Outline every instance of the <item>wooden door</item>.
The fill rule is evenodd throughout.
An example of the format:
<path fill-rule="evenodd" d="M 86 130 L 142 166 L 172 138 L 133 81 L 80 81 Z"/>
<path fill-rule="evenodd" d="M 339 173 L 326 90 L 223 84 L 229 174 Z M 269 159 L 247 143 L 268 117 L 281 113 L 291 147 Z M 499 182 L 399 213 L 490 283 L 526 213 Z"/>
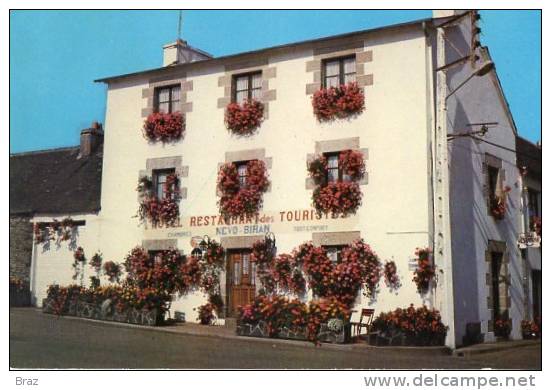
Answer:
<path fill-rule="evenodd" d="M 244 251 L 231 253 L 228 264 L 230 268 L 229 271 L 230 277 L 230 315 L 232 316 L 236 315 L 237 309 L 238 306 L 242 306 L 252 302 L 255 296 L 255 264 L 250 261 L 250 251 Z"/>

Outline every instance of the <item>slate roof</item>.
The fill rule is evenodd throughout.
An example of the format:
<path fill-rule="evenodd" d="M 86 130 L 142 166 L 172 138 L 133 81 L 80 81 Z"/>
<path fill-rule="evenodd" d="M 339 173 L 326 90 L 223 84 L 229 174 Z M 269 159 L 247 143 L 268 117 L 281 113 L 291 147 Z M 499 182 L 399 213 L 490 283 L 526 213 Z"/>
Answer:
<path fill-rule="evenodd" d="M 101 180 L 103 151 L 101 146 L 93 153 L 87 157 L 78 158 L 80 147 L 73 147 L 15 154 L 10 155 L 10 214 L 33 213 L 53 213 L 60 214 L 97 212 L 100 208 Z"/>
<path fill-rule="evenodd" d="M 528 168 L 528 176 L 532 177 L 541 181 L 542 177 L 542 149 L 529 141 L 517 136 L 516 139 L 517 161 L 517 165 L 519 168 L 526 167 Z"/>

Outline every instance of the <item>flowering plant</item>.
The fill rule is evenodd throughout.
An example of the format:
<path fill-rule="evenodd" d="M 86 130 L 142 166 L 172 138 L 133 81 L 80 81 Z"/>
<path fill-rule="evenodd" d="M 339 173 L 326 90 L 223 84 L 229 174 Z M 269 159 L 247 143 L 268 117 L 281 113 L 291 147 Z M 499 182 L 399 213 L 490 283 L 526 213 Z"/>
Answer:
<path fill-rule="evenodd" d="M 351 213 L 355 213 L 357 209 L 361 204 L 362 194 L 357 182 L 363 178 L 365 174 L 365 166 L 363 155 L 360 151 L 352 150 L 344 150 L 339 153 L 338 160 L 338 165 L 343 174 L 347 176 L 347 181 L 327 182 L 328 176 L 328 164 L 327 157 L 323 154 L 316 157 L 307 163 L 307 169 L 310 176 L 316 185 L 312 195 L 313 205 L 319 215 L 321 213 L 346 216 Z"/>
<path fill-rule="evenodd" d="M 89 265 L 95 270 L 98 275 L 100 271 L 101 270 L 103 258 L 101 253 L 100 252 L 96 252 L 92 257 L 89 262 Z"/>
<path fill-rule="evenodd" d="M 494 320 L 494 333 L 496 337 L 499 337 L 507 339 L 509 337 L 511 330 L 511 319 L 499 317 Z"/>
<path fill-rule="evenodd" d="M 263 104 L 255 99 L 245 101 L 241 104 L 233 102 L 227 105 L 225 113 L 225 123 L 228 130 L 234 134 L 244 136 L 251 135 L 255 129 L 259 127 L 263 120 L 264 108 Z"/>
<path fill-rule="evenodd" d="M 205 325 L 212 325 L 216 317 L 214 313 L 214 307 L 211 303 L 207 303 L 203 305 L 202 305 L 197 308 L 198 315 L 197 320 L 199 320 L 200 324 Z"/>
<path fill-rule="evenodd" d="M 167 113 L 157 112 L 149 115 L 145 121 L 142 129 L 144 137 L 149 141 L 154 142 L 159 141 L 164 142 L 177 141 L 182 137 L 185 126 L 185 121 L 183 115 L 179 112 Z"/>
<path fill-rule="evenodd" d="M 334 299 L 350 308 L 354 303 L 360 290 L 364 286 L 364 294 L 372 298 L 376 293 L 381 275 L 381 265 L 377 255 L 372 250 L 363 240 L 359 239 L 343 249 L 341 262 L 334 265 L 328 257 L 324 248 L 315 246 L 309 242 L 303 244 L 293 251 L 294 262 L 297 267 L 301 267 L 306 277 L 309 286 L 315 296 L 322 298 L 329 298 Z"/>
<path fill-rule="evenodd" d="M 214 296 L 219 294 L 220 274 L 224 266 L 225 249 L 213 239 L 209 240 L 204 254 L 199 261 L 199 268 L 200 272 L 199 287 L 212 298 Z"/>
<path fill-rule="evenodd" d="M 310 176 L 313 180 L 316 185 L 325 185 L 327 177 L 327 173 L 328 165 L 327 158 L 322 154 L 317 156 L 313 159 L 307 163 L 307 169 Z"/>
<path fill-rule="evenodd" d="M 247 175 L 245 185 L 240 188 L 237 168 L 234 163 L 226 163 L 220 169 L 217 181 L 217 187 L 221 195 L 218 204 L 219 204 L 220 212 L 225 218 L 229 217 L 244 216 L 251 217 L 257 213 L 262 205 L 262 195 L 268 188 L 270 183 L 267 177 L 265 165 L 263 161 L 257 160 L 252 160 L 247 163 Z"/>
<path fill-rule="evenodd" d="M 507 208 L 506 203 L 507 205 L 507 195 L 511 190 L 510 186 L 505 186 L 502 190 L 502 194 L 498 196 L 494 194 L 490 197 L 490 211 L 492 215 L 496 220 L 500 220 L 504 219 L 506 212 Z"/>
<path fill-rule="evenodd" d="M 108 261 L 103 264 L 103 269 L 104 273 L 108 278 L 108 279 L 111 283 L 115 283 L 116 281 L 118 284 L 121 274 L 121 268 L 120 264 L 118 264 L 112 261 Z"/>
<path fill-rule="evenodd" d="M 73 255 L 74 259 L 72 266 L 73 270 L 74 268 L 74 273 L 72 277 L 73 280 L 77 280 L 80 275 L 81 283 L 82 285 L 82 281 L 84 269 L 83 268 L 86 261 L 84 250 L 83 248 L 79 246 L 76 250 L 75 250 Z"/>
<path fill-rule="evenodd" d="M 21 279 L 17 277 L 10 276 L 9 279 L 10 291 L 14 290 L 12 291 L 20 292 L 28 288 L 28 283 L 25 282 Z"/>
<path fill-rule="evenodd" d="M 58 244 L 63 241 L 75 240 L 74 231 L 75 225 L 73 220 L 69 217 L 59 221 L 56 219 L 49 223 L 34 223 L 33 228 L 33 232 L 35 243 L 44 245 L 50 242 L 48 241 L 56 240 Z"/>
<path fill-rule="evenodd" d="M 167 227 L 176 226 L 179 222 L 180 214 L 179 209 L 180 193 L 178 176 L 175 174 L 171 174 L 166 177 L 163 190 L 165 196 L 161 199 L 151 193 L 151 186 L 146 185 L 148 178 L 141 179 L 137 189 L 140 194 L 141 199 L 138 211 L 138 215 L 141 221 L 149 221 L 153 227 Z"/>
<path fill-rule="evenodd" d="M 542 233 L 542 219 L 541 217 L 533 216 L 530 221 L 530 225 L 532 230 L 533 231 L 539 236 L 541 237 Z"/>
<path fill-rule="evenodd" d="M 350 318 L 351 312 L 348 306 L 334 297 L 324 298 L 316 300 L 310 301 L 307 308 L 307 333 L 308 339 L 315 343 L 317 345 L 319 345 L 318 336 L 322 323 L 327 323 L 332 319 L 339 319 L 344 322 L 348 322 Z"/>
<path fill-rule="evenodd" d="M 535 320 L 537 321 L 523 320 L 521 323 L 521 328 L 522 334 L 524 339 L 533 339 L 541 337 L 541 325 L 540 327 L 541 321 Z"/>
<path fill-rule="evenodd" d="M 345 85 L 341 85 L 337 87 L 323 88 L 315 92 L 312 98 L 312 104 L 315 116 L 320 122 L 333 120 L 337 118 L 345 118 L 353 115 L 357 115 L 364 111 L 365 105 L 364 93 L 357 83 L 353 82 Z"/>
<path fill-rule="evenodd" d="M 413 281 L 416 283 L 418 292 L 421 294 L 426 294 L 429 290 L 431 281 L 434 279 L 436 273 L 435 268 L 431 261 L 431 250 L 428 248 L 417 248 L 415 253 L 417 257 L 417 267 L 414 272 L 414 276 Z"/>
<path fill-rule="evenodd" d="M 255 324 L 262 320 L 266 323 L 268 333 L 271 337 L 275 337 L 284 326 L 290 329 L 297 329 L 306 325 L 306 306 L 299 299 L 290 299 L 286 296 L 272 295 L 268 296 L 260 295 L 256 297 L 252 303 L 238 308 L 238 318 L 240 323 L 244 323 Z"/>
<path fill-rule="evenodd" d="M 355 213 L 359 206 L 361 205 L 362 193 L 357 182 L 332 182 L 323 187 L 316 187 L 313 192 L 313 205 L 318 214 L 325 213 L 330 213 L 334 216 L 342 215 L 344 217 L 352 213 Z"/>
<path fill-rule="evenodd" d="M 397 267 L 395 261 L 387 261 L 384 266 L 384 272 L 383 270 L 384 275 L 385 283 L 391 290 L 397 290 L 401 285 L 400 279 L 397 273 Z"/>
<path fill-rule="evenodd" d="M 435 344 L 443 343 L 443 339 L 447 333 L 448 327 L 442 323 L 441 316 L 438 310 L 428 308 L 425 306 L 415 308 L 412 303 L 408 308 L 398 308 L 393 311 L 379 314 L 373 321 L 372 328 L 375 331 L 379 331 L 384 334 L 389 334 L 394 335 L 401 334 L 409 338 L 411 342 L 418 345 Z"/>

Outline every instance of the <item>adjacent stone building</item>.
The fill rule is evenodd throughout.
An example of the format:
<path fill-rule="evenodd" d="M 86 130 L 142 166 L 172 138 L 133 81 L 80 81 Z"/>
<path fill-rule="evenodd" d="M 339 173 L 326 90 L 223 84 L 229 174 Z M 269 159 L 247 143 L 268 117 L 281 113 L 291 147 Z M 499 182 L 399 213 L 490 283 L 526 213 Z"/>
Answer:
<path fill-rule="evenodd" d="M 42 215 L 46 215 L 59 220 L 77 214 L 97 214 L 100 209 L 101 180 L 103 148 L 103 132 L 97 124 L 92 128 L 81 131 L 81 146 L 12 154 L 10 158 L 10 184 L 9 188 L 10 200 L 10 277 L 21 281 L 27 286 L 33 282 L 32 267 L 33 245 L 33 219 Z"/>

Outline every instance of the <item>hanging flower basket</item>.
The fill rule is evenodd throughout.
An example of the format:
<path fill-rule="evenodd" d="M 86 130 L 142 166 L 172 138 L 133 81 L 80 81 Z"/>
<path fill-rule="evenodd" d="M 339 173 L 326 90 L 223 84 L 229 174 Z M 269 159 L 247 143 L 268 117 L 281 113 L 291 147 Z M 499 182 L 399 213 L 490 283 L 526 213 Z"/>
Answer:
<path fill-rule="evenodd" d="M 354 82 L 345 85 L 341 85 L 337 87 L 332 87 L 316 91 L 312 98 L 312 103 L 314 114 L 319 122 L 330 121 L 339 118 L 347 118 L 362 113 L 365 107 L 365 100 L 363 90 Z"/>
<path fill-rule="evenodd" d="M 256 129 L 260 126 L 263 120 L 264 110 L 264 105 L 260 102 L 254 99 L 247 100 L 240 104 L 238 103 L 231 103 L 226 107 L 225 116 L 225 124 L 228 130 L 233 134 L 243 136 L 247 136 L 253 134 Z"/>
<path fill-rule="evenodd" d="M 247 172 L 246 185 L 240 189 L 238 174 L 235 164 L 231 163 L 224 164 L 220 169 L 217 181 L 217 187 L 221 195 L 218 203 L 220 212 L 224 218 L 245 216 L 251 217 L 258 213 L 262 205 L 263 193 L 269 188 L 269 183 L 264 162 L 257 160 L 252 160 L 247 163 Z"/>
<path fill-rule="evenodd" d="M 414 276 L 413 280 L 417 286 L 417 289 L 420 294 L 426 294 L 429 290 L 431 281 L 433 280 L 436 274 L 435 268 L 431 261 L 431 250 L 428 248 L 417 248 L 415 253 L 417 257 L 417 267 L 414 272 Z"/>
<path fill-rule="evenodd" d="M 180 112 L 168 113 L 157 112 L 149 115 L 144 122 L 143 129 L 143 134 L 146 139 L 151 142 L 171 142 L 179 140 L 183 136 L 185 125 L 185 121 L 183 116 Z"/>

